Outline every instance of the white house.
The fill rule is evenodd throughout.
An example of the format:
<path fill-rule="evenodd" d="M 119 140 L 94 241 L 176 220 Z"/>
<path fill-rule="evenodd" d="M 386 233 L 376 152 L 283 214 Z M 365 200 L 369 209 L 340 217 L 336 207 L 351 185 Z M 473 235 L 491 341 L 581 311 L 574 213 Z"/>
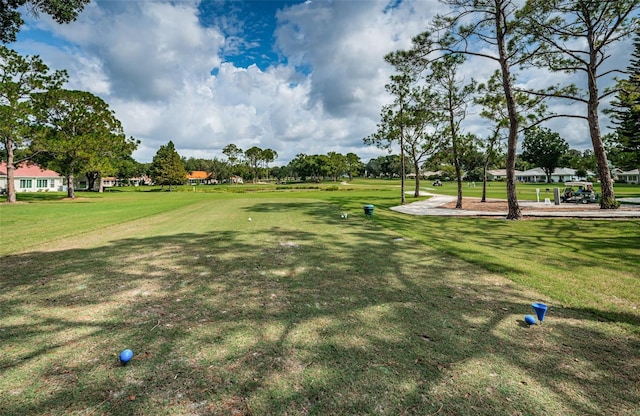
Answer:
<path fill-rule="evenodd" d="M 38 165 L 23 163 L 15 167 L 14 174 L 14 183 L 16 192 L 30 192 L 63 191 L 63 177 L 51 170 L 41 169 Z M 4 194 L 7 190 L 8 177 L 7 176 L 7 166 L 5 161 L 0 162 L 0 192 Z"/>
<path fill-rule="evenodd" d="M 616 174 L 617 178 L 617 180 L 622 181 L 629 183 L 634 183 L 636 184 L 640 183 L 640 170 L 638 169 L 628 171 L 624 172 L 619 172 Z"/>
<path fill-rule="evenodd" d="M 487 179 L 495 181 L 506 180 L 506 169 L 497 169 L 493 170 L 487 170 Z M 515 171 L 516 178 L 523 172 L 516 170 Z"/>
<path fill-rule="evenodd" d="M 546 175 L 541 167 L 535 168 L 520 172 L 516 175 L 518 181 L 523 182 L 528 182 L 532 183 L 539 182 L 546 182 Z M 562 182 L 583 180 L 586 178 L 578 177 L 576 174 L 576 170 L 569 168 L 556 168 L 551 175 L 551 182 Z"/>

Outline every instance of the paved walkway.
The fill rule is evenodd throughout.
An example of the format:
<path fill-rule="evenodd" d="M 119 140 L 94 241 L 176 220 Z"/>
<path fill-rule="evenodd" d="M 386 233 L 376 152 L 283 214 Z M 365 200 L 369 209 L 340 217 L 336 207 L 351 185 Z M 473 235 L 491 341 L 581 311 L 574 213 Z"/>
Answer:
<path fill-rule="evenodd" d="M 640 205 L 623 205 L 621 209 L 613 210 L 603 210 L 597 209 L 585 210 L 581 204 L 562 204 L 561 207 L 567 210 L 557 210 L 558 206 L 554 205 L 528 201 L 523 201 L 518 203 L 522 207 L 535 207 L 535 209 L 521 211 L 524 217 L 568 217 L 591 218 L 640 218 Z M 390 208 L 391 210 L 412 215 L 427 216 L 463 216 L 482 217 L 505 218 L 509 212 L 505 211 L 485 211 L 458 209 L 438 208 L 456 200 L 457 198 L 453 196 L 449 196 L 425 193 L 425 195 L 433 195 L 428 199 Z M 627 202 L 640 202 L 640 198 L 626 198 Z M 625 203 L 625 198 L 619 200 Z"/>

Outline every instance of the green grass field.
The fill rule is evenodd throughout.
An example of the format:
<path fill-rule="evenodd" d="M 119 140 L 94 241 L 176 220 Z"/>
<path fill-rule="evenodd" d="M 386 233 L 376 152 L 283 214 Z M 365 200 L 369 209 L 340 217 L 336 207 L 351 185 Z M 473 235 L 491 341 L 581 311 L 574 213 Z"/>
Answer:
<path fill-rule="evenodd" d="M 121 192 L 82 194 L 73 202 L 54 194 L 19 195 L 17 205 L 0 204 L 0 254 L 0 415 L 282 415 L 409 414 L 430 415 L 637 415 L 640 401 L 640 255 L 640 221 L 549 219 L 514 221 L 468 218 L 409 217 L 387 209 L 400 201 L 398 181 L 357 181 L 347 186 L 337 184 L 186 188 L 173 192 Z M 550 305 L 544 324 L 529 327 L 522 322 L 535 300 Z M 130 347 L 136 355 L 126 367 L 118 364 L 118 352 Z M 521 186 L 521 199 L 535 199 L 535 186 Z M 375 204 L 373 219 L 363 216 L 362 204 Z M 638 195 L 638 187 L 626 186 L 625 195 Z M 497 183 L 493 197 L 501 198 Z M 456 189 L 445 184 L 443 193 Z"/>

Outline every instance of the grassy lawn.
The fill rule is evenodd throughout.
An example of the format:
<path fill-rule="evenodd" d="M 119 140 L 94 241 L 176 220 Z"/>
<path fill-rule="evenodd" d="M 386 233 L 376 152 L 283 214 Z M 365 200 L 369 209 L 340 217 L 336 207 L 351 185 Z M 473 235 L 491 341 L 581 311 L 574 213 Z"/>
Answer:
<path fill-rule="evenodd" d="M 287 187 L 202 188 L 180 192 L 115 192 L 102 195 L 86 194 L 77 201 L 58 200 L 56 196 L 19 196 L 20 205 L 0 204 L 1 267 L 0 272 L 0 415 L 70 414 L 97 415 L 435 414 L 442 415 L 636 415 L 640 401 L 640 295 L 639 221 L 540 220 L 513 222 L 486 219 L 410 217 L 387 210 L 399 201 L 397 182 L 357 181 L 348 186 Z M 521 321 L 535 300 L 550 305 L 544 324 L 528 327 Z M 130 365 L 121 367 L 116 356 L 125 347 L 136 353 Z M 361 213 L 364 202 L 377 206 L 372 220 Z"/>

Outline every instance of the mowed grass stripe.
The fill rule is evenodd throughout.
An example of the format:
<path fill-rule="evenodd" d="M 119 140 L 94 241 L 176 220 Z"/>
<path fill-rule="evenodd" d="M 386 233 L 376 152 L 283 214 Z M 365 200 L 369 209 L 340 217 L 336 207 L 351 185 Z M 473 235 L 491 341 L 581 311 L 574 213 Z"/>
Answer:
<path fill-rule="evenodd" d="M 203 199 L 203 194 L 171 193 L 127 192 L 129 193 L 88 194 L 73 201 L 69 200 L 11 204 L 0 204 L 0 235 L 4 243 L 0 246 L 0 256 L 27 249 L 37 244 L 50 243 L 54 248 L 56 240 L 96 231 L 101 228 L 150 216 L 180 208 Z"/>

